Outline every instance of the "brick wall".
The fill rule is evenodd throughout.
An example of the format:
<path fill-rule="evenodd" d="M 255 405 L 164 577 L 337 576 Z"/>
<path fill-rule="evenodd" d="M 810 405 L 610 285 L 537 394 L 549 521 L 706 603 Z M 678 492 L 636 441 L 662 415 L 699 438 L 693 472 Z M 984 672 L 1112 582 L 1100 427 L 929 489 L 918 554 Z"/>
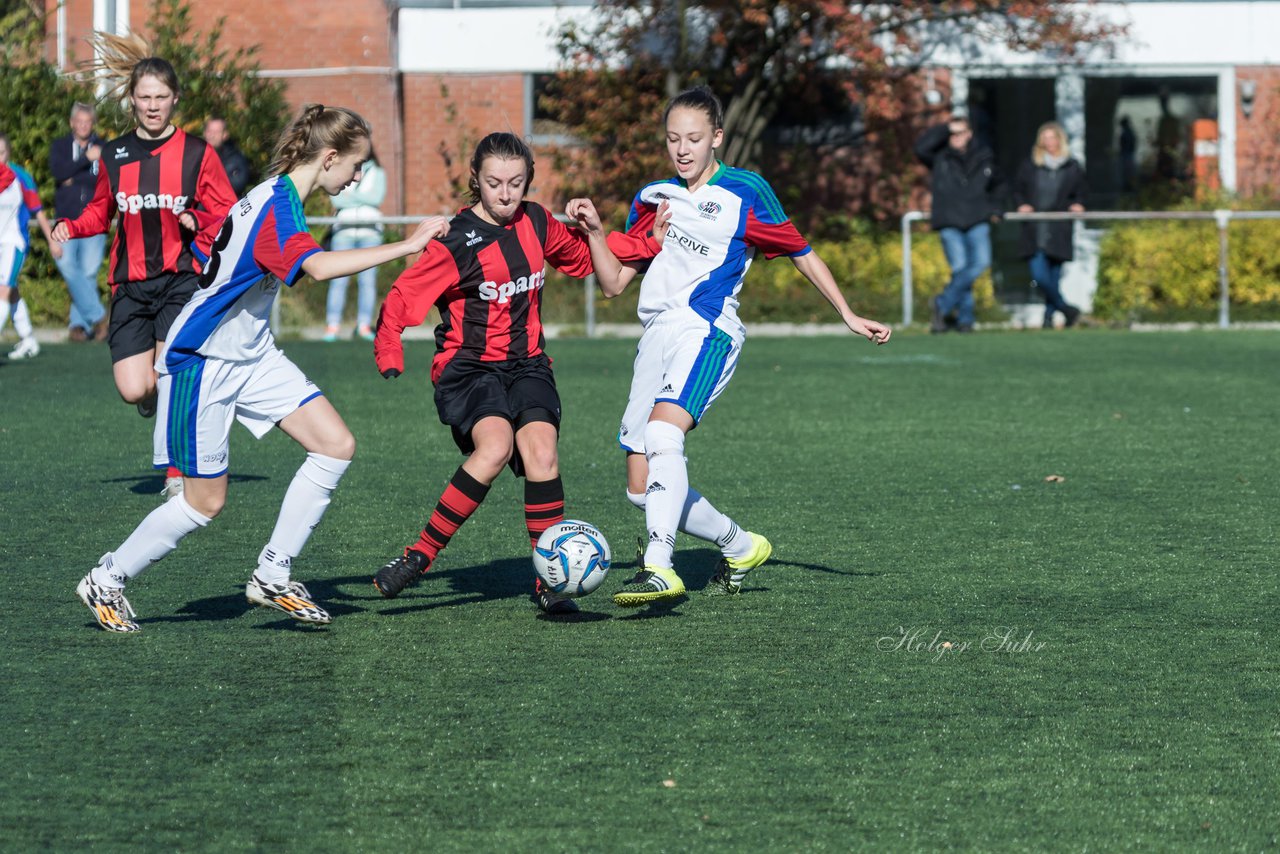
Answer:
<path fill-rule="evenodd" d="M 1251 116 L 1246 118 L 1237 99 L 1237 142 L 1236 146 L 1238 189 L 1242 196 L 1260 193 L 1280 194 L 1280 67 L 1242 67 L 1237 69 L 1237 93 L 1240 81 L 1251 80 L 1256 83 L 1256 94 Z"/>
<path fill-rule="evenodd" d="M 405 144 L 405 210 L 411 213 L 434 213 L 455 210 L 466 203 L 465 189 L 469 157 L 480 138 L 493 131 L 510 131 L 524 136 L 524 76 L 519 74 L 467 74 L 461 75 L 407 74 L 403 77 Z"/>
<path fill-rule="evenodd" d="M 260 2 L 256 0 L 225 0 L 217 4 L 191 4 L 194 9 L 216 8 L 216 16 L 225 16 L 223 46 L 227 50 L 270 42 L 270 49 L 260 48 L 256 58 L 264 72 L 286 83 L 286 97 L 295 110 L 304 103 L 317 102 L 350 107 L 363 115 L 373 126 L 375 151 L 388 174 L 388 194 L 383 213 L 394 214 L 404 211 L 401 131 L 390 12 L 385 0 L 346 0 L 340 3 L 308 2 Z M 69 65 L 91 58 L 88 41 L 93 29 L 93 0 L 65 0 Z M 57 0 L 45 0 L 50 31 L 46 42 L 47 58 L 57 62 Z M 141 0 L 130 3 L 131 26 L 144 34 L 153 4 Z"/>

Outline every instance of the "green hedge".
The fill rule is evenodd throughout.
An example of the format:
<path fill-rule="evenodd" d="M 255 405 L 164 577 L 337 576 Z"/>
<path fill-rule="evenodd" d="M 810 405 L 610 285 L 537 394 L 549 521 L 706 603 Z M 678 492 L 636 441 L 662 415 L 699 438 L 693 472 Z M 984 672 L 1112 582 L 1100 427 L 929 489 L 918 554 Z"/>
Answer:
<path fill-rule="evenodd" d="M 1217 316 L 1219 293 L 1219 246 L 1217 225 L 1210 221 L 1154 221 L 1123 223 L 1108 229 L 1101 243 L 1098 290 L 1094 302 L 1094 317 L 1121 325 L 1137 321 L 1210 320 Z M 1280 242 L 1280 221 L 1233 221 L 1228 227 L 1228 276 L 1232 318 L 1236 320 L 1280 319 L 1280 257 L 1275 248 Z"/>
<path fill-rule="evenodd" d="M 815 242 L 813 246 L 831 270 L 847 301 L 858 314 L 896 324 L 901 318 L 901 240 L 897 234 L 856 235 L 843 242 Z M 740 297 L 742 318 L 748 322 L 839 323 L 834 311 L 786 258 L 766 260 L 759 256 L 752 266 Z M 68 308 L 66 289 L 49 259 L 43 239 L 34 234 L 32 251 L 21 286 L 39 326 L 65 326 Z M 950 276 L 937 237 L 919 232 L 913 244 L 916 319 L 927 317 L 927 301 Z M 585 318 L 585 296 L 583 284 L 550 270 L 543 294 L 543 317 L 547 323 L 581 325 Z M 323 324 L 327 285 L 305 278 L 281 296 L 281 324 L 287 329 Z M 598 323 L 636 323 L 636 303 L 639 289 L 634 283 L 623 296 L 608 301 L 596 295 L 596 316 Z M 993 297 L 990 277 L 985 273 L 975 288 L 980 319 L 994 320 L 1003 316 Z M 405 264 L 401 262 L 384 265 L 379 271 L 379 297 L 384 297 Z M 353 281 L 348 290 L 347 318 L 354 318 L 355 293 Z M 316 215 L 327 211 L 314 198 L 307 201 L 308 214 Z M 397 228 L 387 227 L 388 240 L 400 236 Z M 324 228 L 312 229 L 319 239 Z"/>

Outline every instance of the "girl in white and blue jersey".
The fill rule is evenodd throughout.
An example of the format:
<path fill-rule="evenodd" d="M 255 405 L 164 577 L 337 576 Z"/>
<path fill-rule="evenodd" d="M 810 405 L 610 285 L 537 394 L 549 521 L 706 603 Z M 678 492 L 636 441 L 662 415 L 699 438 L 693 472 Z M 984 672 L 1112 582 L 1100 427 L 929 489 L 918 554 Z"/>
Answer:
<path fill-rule="evenodd" d="M 311 238 L 303 213 L 303 200 L 317 187 L 332 196 L 358 180 L 371 149 L 369 124 L 351 110 L 308 104 L 278 142 L 270 177 L 233 206 L 202 265 L 199 287 L 174 322 L 154 367 L 159 375 L 154 460 L 156 467 L 177 466 L 184 474 L 184 490 L 149 515 L 120 547 L 109 553 L 81 580 L 76 592 L 107 631 L 138 632 L 123 591 L 125 583 L 176 548 L 181 538 L 210 522 L 226 504 L 229 432 L 237 419 L 259 438 L 277 426 L 305 449 L 307 457 L 287 490 L 274 530 L 247 585 L 246 596 L 251 603 L 279 610 L 302 622 L 325 624 L 331 620 L 302 584 L 290 580 L 291 564 L 320 520 L 339 481 L 353 458 L 356 442 L 338 413 L 312 382 L 277 347 L 269 328 L 270 308 L 282 284 L 292 286 L 304 273 L 319 281 L 354 273 L 422 250 L 432 238 L 448 233 L 447 218 L 430 217 L 404 242 L 327 253 Z"/>
<path fill-rule="evenodd" d="M 737 594 L 745 574 L 768 559 L 773 547 L 765 537 L 743 530 L 690 486 L 684 449 L 685 439 L 731 379 L 746 333 L 737 315 L 738 293 L 757 250 L 769 258 L 785 255 L 832 305 L 850 331 L 881 345 L 891 338 L 888 326 L 858 316 L 849 308 L 829 270 L 788 219 L 769 183 L 758 174 L 724 165 L 714 155 L 723 140 L 723 109 L 708 87 L 697 87 L 675 96 L 664 115 L 668 151 L 677 176 L 647 185 L 635 197 L 625 233 L 610 233 L 607 243 L 621 262 L 653 258 L 640 286 L 639 315 L 645 327 L 637 352 L 630 395 L 618 439 L 627 456 L 627 491 L 630 502 L 645 510 L 648 536 L 641 570 L 613 599 L 624 608 L 682 596 L 686 588 L 672 566 L 677 529 L 717 544 L 725 558 L 708 592 Z M 665 229 L 657 213 L 665 203 L 670 213 Z M 627 265 L 618 293 L 634 273 Z"/>

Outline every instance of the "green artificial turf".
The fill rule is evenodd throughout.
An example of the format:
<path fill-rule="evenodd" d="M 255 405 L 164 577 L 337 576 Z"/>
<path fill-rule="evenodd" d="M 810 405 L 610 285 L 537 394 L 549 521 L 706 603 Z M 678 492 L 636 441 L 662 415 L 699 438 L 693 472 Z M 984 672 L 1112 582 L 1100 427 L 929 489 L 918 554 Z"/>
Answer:
<path fill-rule="evenodd" d="M 560 456 L 569 515 L 597 523 L 614 546 L 615 570 L 575 619 L 547 619 L 534 608 L 520 484 L 505 474 L 423 582 L 392 602 L 378 598 L 368 578 L 415 537 L 460 458 L 430 399 L 427 342 L 409 343 L 409 372 L 394 382 L 378 378 L 366 344 L 286 343 L 285 350 L 325 390 L 358 438 L 357 458 L 293 572 L 336 617 L 329 629 L 314 630 L 245 603 L 242 591 L 302 452 L 283 435 L 232 434 L 230 498 L 225 513 L 128 588 L 144 632 L 108 636 L 72 594 L 77 580 L 157 505 L 161 478 L 150 471 L 151 425 L 117 400 L 104 347 L 54 344 L 33 361 L 0 365 L 0 484 L 5 510 L 0 552 L 6 590 L 0 632 L 0 849 L 434 851 L 1261 850 L 1280 843 L 1280 728 L 1276 723 L 1277 519 L 1280 515 L 1280 334 L 1254 331 L 1139 334 L 1092 331 L 897 337 L 883 349 L 852 338 L 749 339 L 734 383 L 687 442 L 691 483 L 776 550 L 735 599 L 701 595 L 718 555 L 710 545 L 682 537 L 676 558 L 692 596 L 674 607 L 621 611 L 608 598 L 628 575 L 643 516 L 627 503 L 615 433 L 627 392 L 634 341 L 551 341 L 565 409 Z"/>

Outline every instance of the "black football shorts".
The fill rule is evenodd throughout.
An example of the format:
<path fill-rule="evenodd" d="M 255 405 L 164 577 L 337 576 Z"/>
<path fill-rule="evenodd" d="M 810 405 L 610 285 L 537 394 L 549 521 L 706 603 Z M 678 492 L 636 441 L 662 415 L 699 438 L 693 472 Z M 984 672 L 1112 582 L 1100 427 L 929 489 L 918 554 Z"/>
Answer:
<path fill-rule="evenodd" d="M 144 280 L 120 283 L 112 297 L 108 341 L 113 363 L 139 354 L 154 351 L 157 342 L 165 340 L 172 324 L 198 287 L 198 275 L 190 272 L 174 272 Z"/>
<path fill-rule="evenodd" d="M 454 440 L 463 454 L 468 455 L 475 450 L 470 434 L 476 422 L 487 416 L 505 417 L 517 431 L 528 423 L 547 422 L 559 429 L 561 405 L 549 359 L 544 353 L 534 357 L 500 362 L 455 359 L 447 365 L 436 382 L 434 398 L 441 422 L 451 427 Z M 510 465 L 517 477 L 524 474 L 517 450 Z"/>

